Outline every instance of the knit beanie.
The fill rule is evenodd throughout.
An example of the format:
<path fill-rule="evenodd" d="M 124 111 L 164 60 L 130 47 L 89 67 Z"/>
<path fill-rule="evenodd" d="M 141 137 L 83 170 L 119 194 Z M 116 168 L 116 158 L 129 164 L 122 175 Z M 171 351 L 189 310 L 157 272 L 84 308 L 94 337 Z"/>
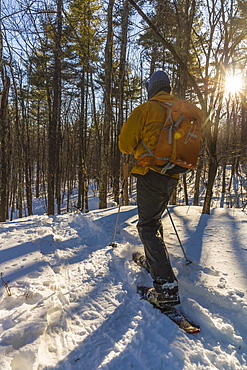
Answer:
<path fill-rule="evenodd" d="M 157 93 L 163 89 L 166 91 L 168 90 L 170 92 L 171 89 L 170 80 L 168 76 L 164 71 L 160 70 L 153 73 L 150 78 L 146 83 L 146 87 L 148 92 L 148 97 L 149 99 L 155 95 Z"/>

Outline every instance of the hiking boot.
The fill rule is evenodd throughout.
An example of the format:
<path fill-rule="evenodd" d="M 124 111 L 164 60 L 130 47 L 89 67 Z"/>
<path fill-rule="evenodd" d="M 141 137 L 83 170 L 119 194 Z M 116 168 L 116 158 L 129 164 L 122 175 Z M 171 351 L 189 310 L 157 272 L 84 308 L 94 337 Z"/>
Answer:
<path fill-rule="evenodd" d="M 153 283 L 154 287 L 155 288 L 150 288 L 147 293 L 147 300 L 155 306 L 159 308 L 164 309 L 175 305 L 180 304 L 180 302 L 178 290 L 178 284 L 176 280 L 175 280 L 171 283 L 167 282 L 163 282 L 163 284 L 162 284 L 155 282 Z"/>
<path fill-rule="evenodd" d="M 135 263 L 139 266 L 143 268 L 148 272 L 150 272 L 147 264 L 146 257 L 142 254 L 140 252 L 136 252 L 132 254 L 132 258 Z"/>

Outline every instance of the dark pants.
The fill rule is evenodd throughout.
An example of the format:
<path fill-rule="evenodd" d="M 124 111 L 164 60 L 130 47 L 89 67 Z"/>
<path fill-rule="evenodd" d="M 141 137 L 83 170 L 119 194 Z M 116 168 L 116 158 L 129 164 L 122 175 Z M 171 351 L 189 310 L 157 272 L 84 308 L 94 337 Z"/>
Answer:
<path fill-rule="evenodd" d="M 177 184 L 178 180 L 174 178 L 159 174 L 153 171 L 149 171 L 146 175 L 137 175 L 137 199 L 139 219 L 137 226 L 138 231 L 143 244 L 149 270 L 154 281 L 165 280 L 169 282 L 174 281 L 175 277 L 171 266 L 167 250 L 163 238 L 163 230 L 161 220 L 162 215 L 166 208 L 172 193 Z"/>

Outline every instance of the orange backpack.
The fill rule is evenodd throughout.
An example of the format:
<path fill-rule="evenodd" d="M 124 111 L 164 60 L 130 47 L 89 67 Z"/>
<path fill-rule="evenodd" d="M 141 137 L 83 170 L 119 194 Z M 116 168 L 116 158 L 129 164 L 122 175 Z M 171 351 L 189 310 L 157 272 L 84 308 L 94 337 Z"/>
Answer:
<path fill-rule="evenodd" d="M 166 108 L 167 108 L 166 120 L 162 129 L 154 152 L 150 150 L 142 139 L 142 143 L 147 151 L 149 153 L 141 155 L 138 159 L 138 164 L 142 166 L 151 166 L 155 165 L 162 166 L 161 173 L 176 174 L 185 172 L 196 167 L 198 157 L 200 149 L 200 144 L 202 127 L 203 111 L 190 102 L 183 100 L 178 100 L 172 103 L 155 100 L 157 102 Z"/>

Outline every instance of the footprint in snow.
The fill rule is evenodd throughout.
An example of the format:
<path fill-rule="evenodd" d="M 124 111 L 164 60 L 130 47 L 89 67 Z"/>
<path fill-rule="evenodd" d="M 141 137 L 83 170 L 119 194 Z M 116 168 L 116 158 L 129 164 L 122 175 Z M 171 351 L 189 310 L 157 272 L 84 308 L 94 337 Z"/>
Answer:
<path fill-rule="evenodd" d="M 207 267 L 202 269 L 202 271 L 206 274 L 214 276 L 219 276 L 220 274 L 220 272 L 214 269 L 213 265 L 211 268 L 209 268 Z"/>

